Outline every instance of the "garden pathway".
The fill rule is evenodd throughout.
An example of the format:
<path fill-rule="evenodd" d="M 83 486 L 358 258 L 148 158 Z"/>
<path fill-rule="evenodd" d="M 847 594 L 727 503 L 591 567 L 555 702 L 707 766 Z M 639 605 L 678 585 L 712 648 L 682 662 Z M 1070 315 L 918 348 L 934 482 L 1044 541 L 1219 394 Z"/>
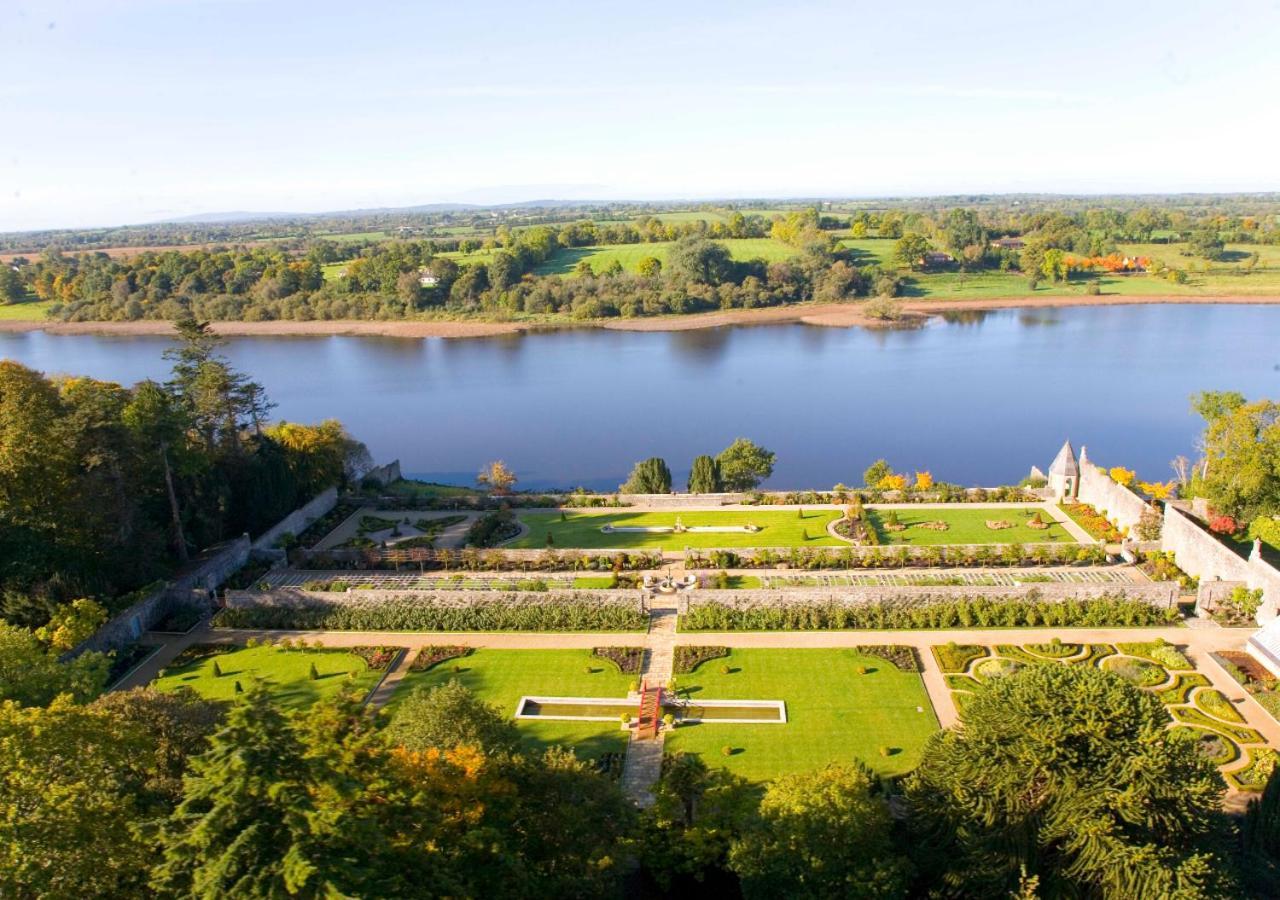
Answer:
<path fill-rule="evenodd" d="M 404 676 L 408 673 L 411 662 L 417 654 L 417 650 L 403 649 L 392 662 L 380 681 L 365 699 L 365 704 L 370 710 L 375 711 L 383 707 L 392 697 Z"/>
<path fill-rule="evenodd" d="M 657 595 L 650 609 L 650 624 L 645 639 L 645 650 L 641 672 L 641 682 L 648 685 L 666 686 L 672 679 L 677 616 L 677 610 L 674 599 Z M 640 807 L 647 807 L 653 803 L 652 787 L 660 779 L 665 735 L 660 728 L 654 738 L 640 738 L 638 728 L 631 731 L 623 768 L 622 785 L 625 794 Z"/>

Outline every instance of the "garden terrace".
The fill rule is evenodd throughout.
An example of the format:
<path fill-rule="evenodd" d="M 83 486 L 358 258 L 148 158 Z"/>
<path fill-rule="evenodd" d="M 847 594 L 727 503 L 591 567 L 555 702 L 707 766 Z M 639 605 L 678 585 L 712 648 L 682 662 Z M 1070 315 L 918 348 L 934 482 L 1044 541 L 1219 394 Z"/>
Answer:
<path fill-rule="evenodd" d="M 837 510 L 686 510 L 667 512 L 618 512 L 604 513 L 574 511 L 522 513 L 518 517 L 528 531 L 508 545 L 515 548 L 534 548 L 547 547 L 589 549 L 661 549 L 678 550 L 687 547 L 760 547 L 835 546 L 844 542 L 828 533 L 827 526 L 841 516 Z M 703 529 L 759 529 L 754 531 L 697 531 Z M 626 531 L 630 529 L 678 529 L 674 531 Z"/>
<path fill-rule="evenodd" d="M 340 521 L 310 549 L 314 551 L 345 549 L 371 549 L 385 545 L 390 548 L 402 543 L 409 547 L 429 547 L 445 528 L 465 521 L 466 517 L 461 515 L 398 509 L 385 509 L 365 506 L 359 508 Z"/>
<path fill-rule="evenodd" d="M 272 571 L 258 581 L 259 589 L 298 588 L 311 591 L 343 592 L 348 590 L 441 591 L 466 590 L 530 591 L 547 590 L 564 590 L 598 585 L 579 583 L 590 579 L 570 574 L 541 574 L 531 575 L 527 573 L 426 575 L 410 572 L 357 571 L 350 570 L 305 571 L 282 569 Z M 605 575 L 600 586 L 607 586 L 611 579 Z"/>
<path fill-rule="evenodd" d="M 1224 778 L 1237 790 L 1260 790 L 1253 771 L 1254 763 L 1273 752 L 1262 746 L 1264 737 L 1246 724 L 1243 716 L 1224 696 L 1212 687 L 1209 678 L 1195 670 L 1179 648 L 1160 640 L 1142 643 L 1017 645 L 971 646 L 941 645 L 931 648 L 962 717 L 967 701 L 988 681 L 1011 674 L 1027 666 L 1064 664 L 1093 666 L 1112 673 L 1153 694 L 1169 709 L 1172 730 L 1193 740 L 1204 757 L 1223 769 Z"/>
<path fill-rule="evenodd" d="M 832 762 L 862 761 L 882 775 L 900 775 L 917 766 L 926 739 L 939 728 L 919 674 L 900 670 L 887 660 L 848 649 L 831 650 L 733 649 L 727 657 L 712 658 L 678 680 L 676 694 L 695 703 L 699 700 L 777 699 L 786 703 L 787 724 L 684 724 L 667 733 L 666 751 L 698 754 L 710 766 L 723 766 L 756 782 L 819 768 Z"/>
<path fill-rule="evenodd" d="M 503 650 L 478 649 L 464 658 L 425 670 L 406 673 L 387 707 L 391 710 L 413 690 L 432 687 L 456 679 L 507 716 L 514 716 L 521 697 L 528 695 L 609 698 L 626 698 L 635 676 L 623 674 L 611 662 L 593 657 L 590 650 Z M 582 758 L 597 758 L 607 753 L 621 753 L 625 750 L 626 736 L 617 720 L 610 723 L 517 720 L 523 741 L 536 748 L 557 744 L 570 745 Z"/>
<path fill-rule="evenodd" d="M 207 644 L 190 646 L 163 670 L 152 686 L 165 692 L 189 687 L 204 698 L 229 701 L 236 697 L 238 683 L 243 692 L 256 680 L 262 682 L 275 700 L 287 708 L 302 708 L 345 691 L 363 698 L 374 688 L 397 650 L 391 647 L 389 653 L 372 652 L 383 648 L 340 649 L 303 648 L 283 642 L 272 645 L 238 647 L 230 644 Z"/>
<path fill-rule="evenodd" d="M 646 629 L 649 619 L 639 592 L 627 591 L 485 593 L 463 591 L 403 594 L 392 591 L 363 591 L 352 594 L 330 594 L 293 590 L 252 593 L 228 591 L 227 606 L 214 617 L 214 625 L 219 628 L 250 629 L 388 631 L 448 631 L 469 632 L 502 631 L 634 631 Z"/>
<path fill-rule="evenodd" d="M 314 551 L 300 551 L 294 554 L 294 568 L 302 570 L 399 570 L 403 567 L 420 571 L 504 571 L 543 572 L 574 571 L 585 572 L 636 571 L 657 568 L 662 564 L 662 554 L 649 551 L 586 553 L 576 550 L 464 549 L 436 549 L 417 547 L 404 549 L 361 549 Z"/>

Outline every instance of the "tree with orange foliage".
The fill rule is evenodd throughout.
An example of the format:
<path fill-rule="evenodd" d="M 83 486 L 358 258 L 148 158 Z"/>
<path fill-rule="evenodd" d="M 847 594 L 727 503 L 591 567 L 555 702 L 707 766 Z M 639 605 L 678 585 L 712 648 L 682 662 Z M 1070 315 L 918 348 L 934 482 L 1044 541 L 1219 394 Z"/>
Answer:
<path fill-rule="evenodd" d="M 895 473 L 891 473 L 882 477 L 876 486 L 883 491 L 902 491 L 906 489 L 907 483 L 907 479 L 905 475 Z"/>
<path fill-rule="evenodd" d="M 1123 486 L 1128 487 L 1132 485 L 1136 477 L 1136 471 L 1118 466 L 1111 468 L 1108 473 L 1113 481 Z"/>
<path fill-rule="evenodd" d="M 1165 483 L 1153 482 L 1140 482 L 1138 485 L 1139 489 L 1154 500 L 1162 501 L 1167 500 L 1171 497 L 1176 486 L 1176 482 L 1170 481 Z"/>
<path fill-rule="evenodd" d="M 918 491 L 926 491 L 932 488 L 934 484 L 934 479 L 929 471 L 916 471 L 915 478 L 914 489 Z"/>

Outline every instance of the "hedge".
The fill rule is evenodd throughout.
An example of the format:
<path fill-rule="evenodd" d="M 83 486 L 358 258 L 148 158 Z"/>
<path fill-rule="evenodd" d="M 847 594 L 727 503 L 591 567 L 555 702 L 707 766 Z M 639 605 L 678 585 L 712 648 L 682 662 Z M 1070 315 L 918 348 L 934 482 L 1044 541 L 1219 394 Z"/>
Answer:
<path fill-rule="evenodd" d="M 637 607 L 600 603 L 568 596 L 555 602 L 531 603 L 514 601 L 499 595 L 478 605 L 461 607 L 441 603 L 429 597 L 398 599 L 380 603 L 361 604 L 316 600 L 302 606 L 280 606 L 228 607 L 214 617 L 214 627 L 273 630 L 434 631 L 478 632 L 487 631 L 642 631 L 648 624 L 648 617 Z"/>
<path fill-rule="evenodd" d="M 1117 597 L 1100 597 L 1082 600 L 1042 601 L 1015 599 L 994 600 L 985 598 L 961 599 L 912 606 L 882 601 L 850 606 L 834 602 L 777 606 L 734 607 L 714 601 L 693 605 L 679 623 L 682 631 L 763 631 L 885 629 L 934 629 L 964 627 L 1138 627 L 1175 623 L 1180 616 L 1177 610 L 1153 607 L 1145 602 Z"/>

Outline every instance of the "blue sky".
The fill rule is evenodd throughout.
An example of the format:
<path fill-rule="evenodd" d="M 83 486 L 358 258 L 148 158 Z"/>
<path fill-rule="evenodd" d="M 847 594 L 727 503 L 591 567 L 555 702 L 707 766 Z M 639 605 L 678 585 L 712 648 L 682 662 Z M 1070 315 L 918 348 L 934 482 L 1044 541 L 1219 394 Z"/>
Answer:
<path fill-rule="evenodd" d="M 547 197 L 640 199 L 822 195 L 866 196 L 1011 191 L 1278 190 L 1280 3 L 1110 3 L 1090 10 L 1003 2 L 673 3 L 282 2 L 235 0 L 5 0 L 0 34 L 0 230 L 140 222 L 217 209 L 310 211 L 442 201 L 496 202 Z"/>

